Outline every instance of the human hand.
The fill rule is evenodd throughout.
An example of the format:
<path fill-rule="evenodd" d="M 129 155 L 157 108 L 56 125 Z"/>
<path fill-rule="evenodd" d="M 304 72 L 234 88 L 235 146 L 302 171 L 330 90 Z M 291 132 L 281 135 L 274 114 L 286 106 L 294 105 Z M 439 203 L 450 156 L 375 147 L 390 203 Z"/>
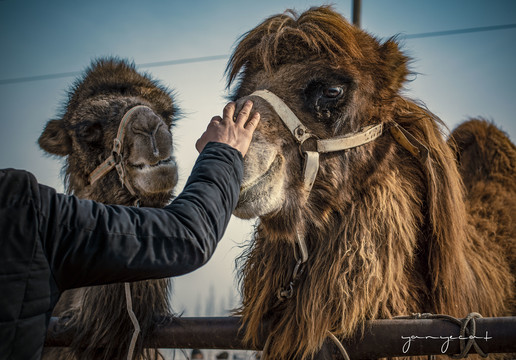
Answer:
<path fill-rule="evenodd" d="M 199 153 L 203 150 L 206 144 L 211 141 L 225 143 L 240 151 L 243 157 L 245 156 L 251 141 L 254 132 L 260 120 L 260 115 L 256 111 L 250 119 L 249 118 L 253 104 L 249 99 L 244 105 L 234 120 L 234 115 L 236 106 L 234 102 L 227 103 L 223 111 L 223 117 L 217 116 L 212 118 L 206 130 L 198 140 L 195 145 Z"/>

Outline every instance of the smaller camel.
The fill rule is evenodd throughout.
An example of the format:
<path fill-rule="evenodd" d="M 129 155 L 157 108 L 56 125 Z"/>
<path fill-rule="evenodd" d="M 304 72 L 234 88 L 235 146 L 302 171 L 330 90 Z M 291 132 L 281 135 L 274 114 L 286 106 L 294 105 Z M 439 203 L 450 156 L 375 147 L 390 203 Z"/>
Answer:
<path fill-rule="evenodd" d="M 95 61 L 70 90 L 68 100 L 59 119 L 49 121 L 39 139 L 40 147 L 50 154 L 65 157 L 64 169 L 67 192 L 81 198 L 94 200 L 102 203 L 132 206 L 163 207 L 171 200 L 177 180 L 177 169 L 173 153 L 171 126 L 179 111 L 173 101 L 171 91 L 146 75 L 138 73 L 133 65 L 124 60 L 113 58 L 103 58 Z M 134 327 L 127 310 L 126 294 L 124 283 L 84 288 L 65 292 L 53 313 L 62 317 L 64 327 L 73 327 L 75 331 L 70 351 L 75 358 L 94 359 L 121 359 L 127 357 Z M 155 326 L 157 317 L 170 314 L 169 291 L 170 284 L 168 279 L 132 283 L 130 287 L 133 310 L 141 328 L 141 334 L 135 344 L 134 352 L 135 358 L 155 358 L 159 354 L 153 349 L 143 349 L 143 340 Z M 68 358 L 70 352 L 59 349 L 53 349 L 45 352 L 45 359 Z M 152 343 L 152 339 L 147 339 L 147 344 Z"/>

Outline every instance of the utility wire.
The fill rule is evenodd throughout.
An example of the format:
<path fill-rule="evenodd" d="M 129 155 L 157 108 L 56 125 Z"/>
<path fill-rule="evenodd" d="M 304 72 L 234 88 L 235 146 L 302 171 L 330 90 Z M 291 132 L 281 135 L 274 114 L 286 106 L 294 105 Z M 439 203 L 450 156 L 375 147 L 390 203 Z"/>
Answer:
<path fill-rule="evenodd" d="M 488 31 L 508 29 L 512 28 L 516 28 L 516 24 L 509 24 L 505 25 L 501 25 L 483 27 L 469 28 L 444 31 L 430 32 L 424 33 L 410 34 L 402 36 L 407 39 L 424 38 L 431 37 L 452 35 L 459 34 Z"/>
<path fill-rule="evenodd" d="M 400 36 L 406 39 L 429 38 L 427 37 L 445 36 L 468 33 L 481 32 L 516 28 L 516 23 L 512 24 L 500 25 L 493 26 L 468 28 L 444 31 L 431 32 L 401 35 Z M 166 61 L 153 62 L 138 64 L 135 66 L 148 68 L 152 67 L 169 66 L 181 64 L 185 64 L 218 60 L 222 59 L 226 59 L 230 56 L 226 54 L 224 55 L 219 55 L 189 58 Z M 43 80 L 78 76 L 83 72 L 77 71 L 73 72 L 67 72 L 57 73 L 35 76 L 12 78 L 4 79 L 0 79 L 0 85 L 26 82 Z"/>
<path fill-rule="evenodd" d="M 77 71 L 75 72 L 66 72 L 49 74 L 37 76 L 33 76 L 16 78 L 1 79 L 0 81 L 0 85 L 17 83 L 35 81 L 51 79 L 71 77 L 77 76 L 82 73 Z"/>
<path fill-rule="evenodd" d="M 154 62 L 138 64 L 135 66 L 148 68 L 153 67 L 168 66 L 182 64 L 210 61 L 222 59 L 227 59 L 230 55 L 216 55 L 212 56 L 208 56 L 192 58 L 188 58 L 165 61 Z M 73 72 L 69 72 L 55 73 L 43 75 L 36 76 L 24 77 L 5 79 L 0 79 L 0 85 L 43 80 L 60 78 L 73 77 L 83 73 L 79 71 L 75 71 Z"/>
<path fill-rule="evenodd" d="M 141 67 L 155 67 L 175 65 L 182 64 L 199 62 L 203 62 L 223 59 L 227 59 L 229 57 L 228 53 L 223 55 L 218 55 L 201 57 L 181 59 L 166 61 L 143 63 L 136 66 Z"/>

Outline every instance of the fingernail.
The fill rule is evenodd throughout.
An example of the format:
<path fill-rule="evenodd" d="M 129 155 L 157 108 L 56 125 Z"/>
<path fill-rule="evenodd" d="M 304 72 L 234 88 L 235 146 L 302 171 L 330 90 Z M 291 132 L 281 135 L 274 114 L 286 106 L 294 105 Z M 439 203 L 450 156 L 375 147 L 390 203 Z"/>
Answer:
<path fill-rule="evenodd" d="M 247 100 L 246 103 L 246 105 L 253 105 L 253 102 L 251 100 Z"/>

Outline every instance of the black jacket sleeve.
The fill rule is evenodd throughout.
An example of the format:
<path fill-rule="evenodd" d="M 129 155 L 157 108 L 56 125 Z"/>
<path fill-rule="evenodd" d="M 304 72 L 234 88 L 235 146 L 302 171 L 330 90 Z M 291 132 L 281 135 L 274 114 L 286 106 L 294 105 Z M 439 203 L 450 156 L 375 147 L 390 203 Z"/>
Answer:
<path fill-rule="evenodd" d="M 243 160 L 240 152 L 224 144 L 218 143 L 209 143 L 198 158 L 182 193 L 169 205 L 163 209 L 127 207 L 103 204 L 57 193 L 48 187 L 39 184 L 39 230 L 54 278 L 61 291 L 76 287 L 175 276 L 191 272 L 204 264 L 212 255 L 218 242 L 222 237 L 238 199 L 239 189 L 243 174 Z"/>

